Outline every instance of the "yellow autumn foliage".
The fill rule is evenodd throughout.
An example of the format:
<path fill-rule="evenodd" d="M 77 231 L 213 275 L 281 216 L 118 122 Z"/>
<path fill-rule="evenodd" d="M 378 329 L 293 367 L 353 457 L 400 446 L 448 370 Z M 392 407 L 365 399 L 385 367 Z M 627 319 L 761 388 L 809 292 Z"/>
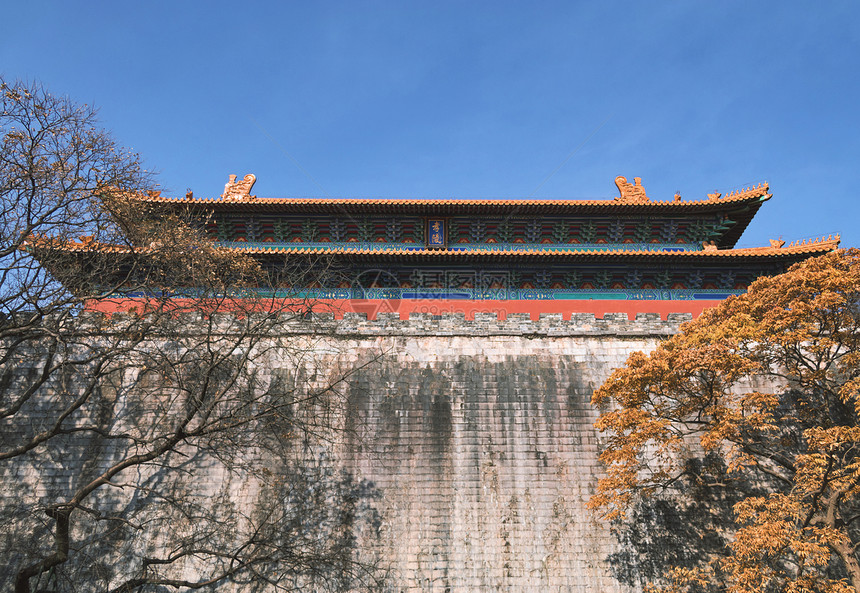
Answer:
<path fill-rule="evenodd" d="M 719 527 L 727 542 L 723 550 L 704 559 L 698 567 L 665 566 L 663 578 L 649 586 L 651 591 L 728 591 L 734 593 L 763 593 L 771 591 L 837 593 L 860 590 L 860 421 L 860 249 L 839 251 L 792 266 L 785 274 L 756 281 L 745 295 L 731 298 L 688 324 L 649 355 L 636 353 L 595 392 L 592 402 L 604 410 L 596 424 L 606 443 L 601 455 L 606 470 L 589 505 L 600 517 L 622 521 L 634 504 L 648 504 L 648 497 L 684 479 L 684 462 L 692 456 L 715 456 L 722 461 L 726 484 L 742 479 L 756 487 L 760 495 L 746 497 L 734 505 L 733 521 Z"/>

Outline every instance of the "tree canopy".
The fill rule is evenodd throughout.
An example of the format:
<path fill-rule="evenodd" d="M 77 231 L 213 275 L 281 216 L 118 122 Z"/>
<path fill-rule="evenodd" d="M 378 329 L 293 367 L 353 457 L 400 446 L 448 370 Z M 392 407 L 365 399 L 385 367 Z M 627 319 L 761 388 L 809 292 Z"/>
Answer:
<path fill-rule="evenodd" d="M 792 266 L 785 274 L 758 279 L 743 296 L 733 297 L 683 326 L 681 333 L 660 344 L 651 354 L 636 353 L 595 392 L 592 402 L 603 410 L 596 426 L 605 436 L 601 459 L 607 468 L 589 505 L 606 518 L 614 520 L 623 538 L 641 545 L 627 559 L 643 565 L 648 554 L 659 556 L 652 586 L 667 591 L 796 592 L 860 592 L 860 423 L 860 250 L 842 250 Z M 646 537 L 636 531 L 654 517 L 671 517 Z M 690 548 L 669 551 L 656 548 L 673 544 Z M 660 539 L 667 531 L 675 540 Z"/>
<path fill-rule="evenodd" d="M 244 590 L 351 589 L 374 584 L 373 560 L 355 550 L 358 532 L 375 530 L 374 488 L 336 469 L 324 444 L 336 434 L 346 371 L 320 362 L 313 338 L 287 332 L 290 322 L 311 312 L 311 303 L 283 305 L 252 290 L 273 280 L 253 259 L 210 243 L 183 214 L 153 215 L 136 196 L 152 187 L 137 155 L 121 149 L 99 125 L 94 110 L 32 84 L 0 81 L 0 427 L 0 541 L 6 570 L 0 571 L 0 587 L 22 593 L 47 590 L 120 592 L 207 589 L 239 584 Z M 111 316 L 92 313 L 102 303 L 133 294 L 145 295 L 138 309 Z"/>

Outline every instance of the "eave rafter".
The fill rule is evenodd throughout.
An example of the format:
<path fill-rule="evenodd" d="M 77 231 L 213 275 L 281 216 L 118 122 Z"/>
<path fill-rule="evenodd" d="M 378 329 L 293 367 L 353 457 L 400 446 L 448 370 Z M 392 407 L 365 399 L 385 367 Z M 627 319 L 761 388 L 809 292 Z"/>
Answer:
<path fill-rule="evenodd" d="M 501 261 L 521 259 L 538 259 L 555 261 L 590 260 L 605 258 L 615 260 L 648 260 L 665 262 L 703 260 L 791 259 L 823 254 L 838 249 L 840 239 L 838 235 L 784 245 L 782 241 L 774 241 L 770 246 L 734 249 L 707 248 L 701 251 L 645 251 L 620 248 L 600 251 L 576 251 L 545 249 L 492 250 L 405 249 L 381 246 L 377 248 L 351 247 L 304 247 L 299 244 L 275 245 L 268 247 L 238 243 L 220 248 L 233 252 L 265 257 L 312 256 L 332 256 L 350 259 L 382 257 L 388 260 L 395 259 L 449 262 L 464 261 Z M 72 241 L 62 243 L 41 239 L 32 239 L 25 242 L 24 248 L 32 252 L 45 251 L 62 251 L 71 253 L 146 254 L 147 248 L 133 249 L 127 246 L 101 244 L 84 238 L 79 242 Z"/>

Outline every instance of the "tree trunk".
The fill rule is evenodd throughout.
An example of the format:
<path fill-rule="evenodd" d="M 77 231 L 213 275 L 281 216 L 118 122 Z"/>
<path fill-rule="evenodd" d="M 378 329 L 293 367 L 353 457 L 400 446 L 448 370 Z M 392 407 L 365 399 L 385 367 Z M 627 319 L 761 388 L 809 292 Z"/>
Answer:
<path fill-rule="evenodd" d="M 857 559 L 849 536 L 846 530 L 841 529 L 845 537 L 841 540 L 832 544 L 832 548 L 842 561 L 851 581 L 852 586 L 857 593 L 860 593 L 860 563 Z M 845 486 L 832 492 L 826 499 L 826 506 L 825 521 L 826 525 L 832 529 L 839 529 L 837 526 L 837 518 L 840 514 L 839 503 L 849 488 Z"/>
<path fill-rule="evenodd" d="M 849 575 L 853 589 L 860 593 L 860 564 L 855 555 L 850 541 L 847 540 L 833 545 L 834 550 L 842 560 Z"/>
<path fill-rule="evenodd" d="M 54 539 L 56 547 L 56 551 L 46 558 L 22 569 L 18 573 L 15 583 L 15 593 L 30 593 L 30 579 L 48 570 L 52 567 L 64 563 L 68 559 L 70 531 L 70 519 L 71 509 L 58 510 L 54 509 L 47 509 L 46 514 L 56 520 L 56 529 Z"/>

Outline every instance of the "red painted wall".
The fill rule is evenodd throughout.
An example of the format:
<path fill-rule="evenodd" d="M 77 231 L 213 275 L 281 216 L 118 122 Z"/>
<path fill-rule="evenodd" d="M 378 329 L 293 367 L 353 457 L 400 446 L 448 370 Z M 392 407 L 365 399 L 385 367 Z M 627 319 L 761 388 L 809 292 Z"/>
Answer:
<path fill-rule="evenodd" d="M 535 300 L 464 300 L 460 301 L 431 299 L 423 300 L 349 300 L 322 299 L 312 303 L 304 301 L 270 303 L 274 308 L 294 305 L 300 308 L 311 306 L 315 312 L 332 312 L 340 320 L 345 312 L 366 313 L 369 320 L 375 319 L 380 312 L 398 312 L 401 319 L 408 319 L 411 313 L 444 314 L 463 313 L 467 319 L 473 319 L 475 313 L 496 313 L 501 320 L 514 313 L 528 313 L 533 320 L 538 320 L 541 313 L 559 313 L 568 321 L 573 313 L 591 313 L 601 319 L 605 313 L 626 313 L 629 319 L 635 319 L 636 313 L 659 313 L 662 319 L 666 319 L 669 313 L 690 313 L 696 318 L 704 309 L 720 304 L 721 300 L 561 300 L 557 301 Z M 118 299 L 93 302 L 88 309 L 111 313 L 142 309 L 143 299 Z M 178 311 L 188 308 L 198 309 L 202 306 L 199 301 L 178 299 L 174 302 Z M 246 311 L 242 306 L 232 306 L 219 303 L 212 307 L 221 310 Z"/>

